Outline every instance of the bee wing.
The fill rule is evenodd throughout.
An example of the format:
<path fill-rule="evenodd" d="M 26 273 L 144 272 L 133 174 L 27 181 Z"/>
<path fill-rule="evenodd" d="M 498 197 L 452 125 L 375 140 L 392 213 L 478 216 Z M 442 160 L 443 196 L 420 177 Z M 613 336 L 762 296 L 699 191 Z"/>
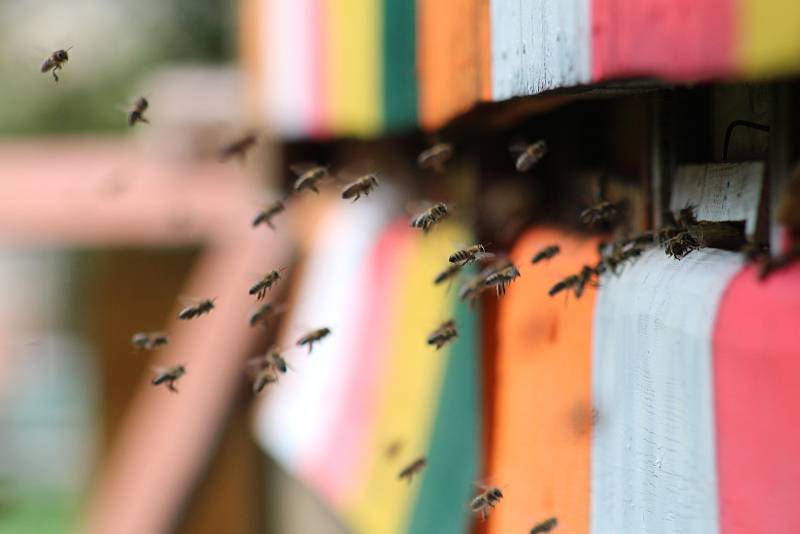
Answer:
<path fill-rule="evenodd" d="M 525 139 L 518 139 L 513 140 L 509 146 L 509 151 L 513 154 L 518 154 L 526 151 L 530 145 L 529 141 Z"/>
<path fill-rule="evenodd" d="M 374 158 L 364 158 L 351 162 L 350 162 L 339 170 L 336 174 L 336 179 L 341 183 L 350 183 L 368 174 L 377 174 L 376 169 L 376 164 Z"/>
<path fill-rule="evenodd" d="M 306 172 L 311 169 L 320 165 L 313 162 L 298 162 L 289 166 L 290 171 L 298 177 Z"/>

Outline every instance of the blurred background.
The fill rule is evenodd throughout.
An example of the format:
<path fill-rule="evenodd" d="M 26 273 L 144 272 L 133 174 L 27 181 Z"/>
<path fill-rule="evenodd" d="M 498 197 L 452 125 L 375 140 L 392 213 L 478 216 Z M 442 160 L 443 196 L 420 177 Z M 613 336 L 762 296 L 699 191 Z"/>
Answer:
<path fill-rule="evenodd" d="M 800 532 L 800 464 L 797 460 L 800 370 L 793 333 L 800 324 L 795 180 L 800 144 L 800 8 L 789 0 L 735 0 L 520 2 L 513 0 L 142 0 L 138 2 L 0 0 L 0 517 L 0 533 L 489 533 L 524 532 L 553 516 L 562 532 Z M 676 262 L 656 242 L 617 273 L 598 274 L 583 294 L 548 295 L 553 285 L 610 254 L 602 245 L 674 225 L 679 210 L 691 205 L 701 221 L 734 224 L 737 244 L 709 244 Z M 503 297 L 483 286 L 472 301 L 463 295 L 484 265 L 469 265 L 445 284 L 433 284 L 452 251 L 477 243 L 520 268 Z M 247 361 L 272 347 L 282 350 L 290 369 L 260 394 L 254 394 Z M 293 163 L 315 162 L 331 170 L 319 193 L 293 191 Z M 447 202 L 450 215 L 427 235 L 409 226 L 409 219 L 435 202 Z M 520 171 L 510 146 L 546 140 L 546 155 L 530 170 Z M 380 186 L 354 203 L 340 198 L 343 186 L 366 173 L 376 173 Z M 595 226 L 582 223 L 581 212 L 606 199 L 619 205 L 619 216 Z M 439 142 L 454 148 L 441 172 L 419 163 L 419 154 Z M 505 496 L 484 522 L 469 502 L 493 486 Z M 169 344 L 154 351 L 131 346 L 134 332 L 169 332 Z M 425 341 L 448 318 L 456 321 L 459 335 L 439 351 Z M 175 393 L 150 383 L 159 368 L 185 365 Z M 747 249 L 788 260 L 764 281 Z M 204 298 L 216 298 L 212 312 L 189 321 L 178 321 L 178 311 Z M 246 290 L 272 269 L 281 277 L 261 303 Z M 39 67 L 57 49 L 69 49 L 57 82 Z M 222 161 L 222 149 L 253 132 L 254 144 L 245 154 Z M 144 95 L 149 123 L 128 124 L 126 113 Z M 285 207 L 269 227 L 252 220 L 278 199 Z M 323 326 L 332 332 L 308 351 L 298 338 Z M 397 480 L 402 469 L 422 457 L 428 465 L 410 481 Z M 561 252 L 550 261 L 532 264 L 533 254 L 557 243 Z M 252 315 L 265 301 L 276 311 L 259 321 Z"/>

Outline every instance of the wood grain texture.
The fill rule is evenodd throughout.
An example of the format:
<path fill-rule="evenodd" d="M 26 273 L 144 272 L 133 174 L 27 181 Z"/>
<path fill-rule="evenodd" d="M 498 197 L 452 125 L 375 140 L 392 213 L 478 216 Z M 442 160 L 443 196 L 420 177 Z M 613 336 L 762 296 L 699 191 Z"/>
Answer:
<path fill-rule="evenodd" d="M 767 532 L 771 534 L 788 534 L 800 532 L 800 515 L 796 504 L 800 502 L 800 463 L 796 457 L 800 446 L 800 403 L 796 397 L 800 386 L 800 349 L 797 339 L 800 322 L 800 264 L 773 273 L 766 281 L 758 281 L 754 267 L 743 270 L 731 283 L 721 303 L 714 335 L 714 371 L 721 530 L 724 534 L 747 534 L 753 532 Z"/>
<path fill-rule="evenodd" d="M 740 267 L 739 255 L 717 250 L 698 250 L 680 261 L 668 258 L 661 249 L 652 249 L 628 266 L 619 277 L 603 277 L 594 322 L 593 373 L 594 403 L 599 415 L 592 446 L 592 499 L 591 530 L 592 534 L 611 534 L 626 532 L 712 534 L 719 531 L 711 365 L 711 339 L 714 319 L 723 290 Z"/>
<path fill-rule="evenodd" d="M 492 95 L 494 100 L 503 100 L 516 96 L 537 94 L 544 91 L 589 82 L 591 75 L 591 62 L 588 0 L 491 0 L 492 75 Z"/>
<path fill-rule="evenodd" d="M 674 213 L 687 206 L 695 206 L 698 220 L 717 221 L 746 221 L 745 228 L 746 234 L 752 236 L 756 228 L 764 175 L 764 162 L 750 162 L 735 164 L 690 165 L 678 168 L 674 181 L 670 209 Z"/>

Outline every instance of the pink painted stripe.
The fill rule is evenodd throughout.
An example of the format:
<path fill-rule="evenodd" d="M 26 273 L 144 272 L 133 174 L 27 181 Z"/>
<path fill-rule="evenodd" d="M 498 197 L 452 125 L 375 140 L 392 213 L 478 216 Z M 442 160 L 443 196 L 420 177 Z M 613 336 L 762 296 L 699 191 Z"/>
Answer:
<path fill-rule="evenodd" d="M 412 240 L 406 221 L 393 223 L 378 240 L 368 260 L 365 278 L 358 303 L 354 303 L 352 320 L 362 326 L 362 331 L 354 337 L 350 352 L 353 356 L 345 361 L 349 367 L 345 372 L 348 378 L 344 390 L 348 394 L 339 403 L 339 409 L 334 426 L 336 432 L 328 437 L 324 458 L 312 459 L 301 469 L 313 479 L 315 487 L 335 506 L 341 506 L 355 490 L 355 486 L 361 478 L 358 471 L 365 466 L 363 459 L 368 443 L 367 437 L 375 417 L 376 406 L 373 401 L 377 398 L 378 378 L 383 375 L 381 367 L 388 362 L 379 356 L 385 353 L 386 332 L 393 319 L 394 311 L 386 304 L 396 300 L 398 293 L 403 290 L 402 271 Z"/>
<path fill-rule="evenodd" d="M 593 79 L 597 81 L 619 78 L 648 76 L 676 80 L 704 79 L 728 75 L 734 72 L 735 7 L 734 0 L 592 0 L 592 26 Z"/>
<path fill-rule="evenodd" d="M 800 265 L 794 265 L 771 276 L 762 282 L 757 279 L 753 268 L 747 268 L 732 281 L 721 302 L 713 340 L 720 525 L 721 534 L 746 534 L 760 532 L 791 534 L 800 532 L 800 470 L 800 402 L 797 395 L 800 390 L 800 297 Z"/>

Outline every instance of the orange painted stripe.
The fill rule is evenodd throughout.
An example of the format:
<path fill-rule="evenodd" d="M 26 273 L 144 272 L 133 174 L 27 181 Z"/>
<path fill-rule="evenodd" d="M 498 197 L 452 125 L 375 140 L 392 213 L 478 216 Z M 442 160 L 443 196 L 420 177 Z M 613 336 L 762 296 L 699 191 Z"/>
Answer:
<path fill-rule="evenodd" d="M 489 518 L 488 533 L 526 532 L 536 523 L 552 516 L 558 517 L 560 531 L 580 534 L 588 532 L 590 499 L 591 355 L 592 321 L 595 293 L 590 287 L 579 301 L 573 295 L 550 297 L 548 291 L 556 282 L 580 270 L 582 266 L 596 261 L 597 251 L 596 240 L 578 238 L 553 229 L 538 228 L 528 231 L 513 249 L 512 258 L 520 268 L 521 278 L 512 283 L 506 296 L 500 300 L 498 315 L 497 375 L 494 420 L 493 449 L 490 454 L 488 483 L 504 488 L 505 497 Z M 548 263 L 533 265 L 529 262 L 535 252 L 550 244 L 559 244 L 562 252 Z"/>
<path fill-rule="evenodd" d="M 480 68 L 481 58 L 479 47 L 479 14 L 484 0 L 452 0 L 446 3 L 439 0 L 418 0 L 417 8 L 418 42 L 417 51 L 420 86 L 419 113 L 421 126 L 428 129 L 438 128 L 455 116 L 471 108 L 481 96 Z M 488 16 L 488 5 L 485 10 Z"/>
<path fill-rule="evenodd" d="M 480 68 L 480 98 L 484 101 L 490 101 L 492 98 L 492 76 L 491 19 L 490 14 L 491 0 L 480 0 L 478 16 L 479 42 Z"/>

